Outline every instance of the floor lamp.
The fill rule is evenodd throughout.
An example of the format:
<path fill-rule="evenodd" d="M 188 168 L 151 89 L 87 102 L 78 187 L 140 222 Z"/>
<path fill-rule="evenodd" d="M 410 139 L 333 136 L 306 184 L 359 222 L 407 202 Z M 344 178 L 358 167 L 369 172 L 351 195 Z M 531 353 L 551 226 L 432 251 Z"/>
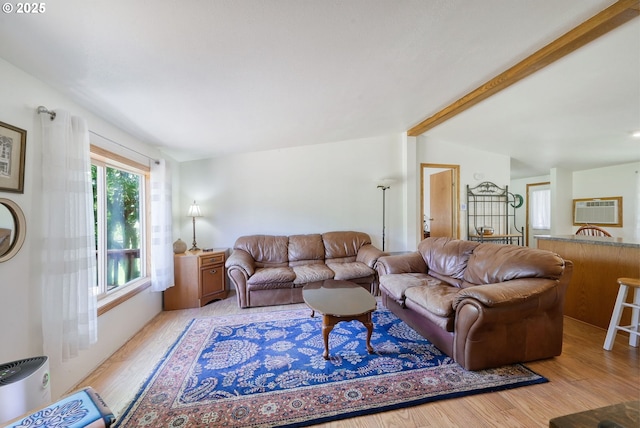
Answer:
<path fill-rule="evenodd" d="M 376 187 L 382 189 L 383 194 L 382 203 L 382 251 L 386 250 L 385 249 L 385 238 L 386 220 L 385 216 L 386 208 L 386 201 L 385 197 L 386 193 L 386 190 L 390 188 L 390 186 L 382 184 L 381 184 Z"/>
<path fill-rule="evenodd" d="M 195 199 L 193 203 L 189 208 L 187 216 L 192 217 L 193 227 L 193 239 L 192 246 L 189 251 L 196 251 L 200 250 L 197 246 L 196 240 L 195 227 L 196 217 L 201 217 L 202 215 L 200 209 L 201 208 L 197 205 Z"/>

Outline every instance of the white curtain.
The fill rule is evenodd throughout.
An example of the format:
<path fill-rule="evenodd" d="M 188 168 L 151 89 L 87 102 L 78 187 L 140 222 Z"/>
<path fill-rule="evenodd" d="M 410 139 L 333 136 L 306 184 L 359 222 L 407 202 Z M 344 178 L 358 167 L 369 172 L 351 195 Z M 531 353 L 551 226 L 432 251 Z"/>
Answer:
<path fill-rule="evenodd" d="M 67 111 L 58 111 L 54 121 L 48 114 L 40 114 L 43 132 L 42 150 L 43 188 L 42 197 L 43 207 L 42 284 L 43 298 L 42 307 L 44 351 L 53 361 L 65 361 L 78 355 L 79 349 L 86 349 L 97 340 L 97 303 L 95 282 L 96 274 L 96 260 L 94 234 L 93 196 L 91 175 L 89 135 L 85 119 L 71 116 Z"/>
<path fill-rule="evenodd" d="M 171 181 L 170 172 L 165 160 L 161 159 L 156 163 L 152 163 L 150 180 L 151 184 L 151 278 L 152 284 L 151 289 L 158 292 L 162 291 L 174 285 L 173 252 L 172 247 L 172 209 Z"/>
<path fill-rule="evenodd" d="M 542 230 L 551 229 L 551 197 L 549 188 L 544 190 L 536 190 L 531 193 L 531 206 L 532 228 Z"/>

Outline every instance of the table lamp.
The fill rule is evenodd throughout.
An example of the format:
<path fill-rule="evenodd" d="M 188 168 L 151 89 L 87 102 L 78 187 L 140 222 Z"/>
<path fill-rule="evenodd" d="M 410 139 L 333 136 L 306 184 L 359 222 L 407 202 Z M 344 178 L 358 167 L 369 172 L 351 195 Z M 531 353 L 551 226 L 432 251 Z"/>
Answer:
<path fill-rule="evenodd" d="M 199 205 L 197 205 L 195 199 L 193 203 L 189 208 L 187 216 L 192 217 L 193 227 L 193 239 L 192 246 L 189 251 L 197 251 L 201 249 L 197 247 L 196 239 L 195 228 L 196 217 L 201 217 L 202 215 Z"/>

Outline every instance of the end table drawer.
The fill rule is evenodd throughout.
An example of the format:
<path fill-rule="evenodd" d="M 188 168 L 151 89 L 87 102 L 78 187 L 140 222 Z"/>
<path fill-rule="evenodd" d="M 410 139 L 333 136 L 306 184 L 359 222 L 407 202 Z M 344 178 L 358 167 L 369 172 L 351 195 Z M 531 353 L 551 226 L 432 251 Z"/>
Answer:
<path fill-rule="evenodd" d="M 218 254 L 214 254 L 205 256 L 201 256 L 200 259 L 201 267 L 208 266 L 208 265 L 224 263 L 225 259 L 225 255 L 220 253 Z"/>

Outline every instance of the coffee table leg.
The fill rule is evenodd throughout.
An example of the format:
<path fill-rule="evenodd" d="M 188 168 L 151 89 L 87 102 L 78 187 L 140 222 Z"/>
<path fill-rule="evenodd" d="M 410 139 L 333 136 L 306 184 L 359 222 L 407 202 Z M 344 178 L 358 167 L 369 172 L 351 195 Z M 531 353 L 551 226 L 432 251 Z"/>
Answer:
<path fill-rule="evenodd" d="M 324 351 L 323 356 L 325 360 L 329 360 L 329 334 L 337 323 L 341 321 L 347 321 L 356 320 L 361 322 L 366 327 L 367 331 L 366 345 L 368 353 L 373 354 L 374 350 L 370 342 L 373 330 L 373 325 L 371 313 L 366 313 L 368 314 L 352 317 L 336 317 L 329 315 L 323 315 L 323 325 L 322 330 L 325 350 Z"/>
<path fill-rule="evenodd" d="M 333 321 L 333 317 L 324 314 L 323 319 L 323 325 L 322 329 L 325 351 L 324 349 L 323 357 L 325 360 L 329 360 L 329 335 L 333 328 L 335 324 Z"/>
<path fill-rule="evenodd" d="M 369 312 L 366 322 L 363 323 L 366 328 L 367 328 L 367 332 L 366 345 L 368 353 L 370 354 L 374 352 L 373 348 L 370 343 L 371 335 L 372 337 L 373 328 L 373 324 L 371 319 L 371 315 Z"/>

